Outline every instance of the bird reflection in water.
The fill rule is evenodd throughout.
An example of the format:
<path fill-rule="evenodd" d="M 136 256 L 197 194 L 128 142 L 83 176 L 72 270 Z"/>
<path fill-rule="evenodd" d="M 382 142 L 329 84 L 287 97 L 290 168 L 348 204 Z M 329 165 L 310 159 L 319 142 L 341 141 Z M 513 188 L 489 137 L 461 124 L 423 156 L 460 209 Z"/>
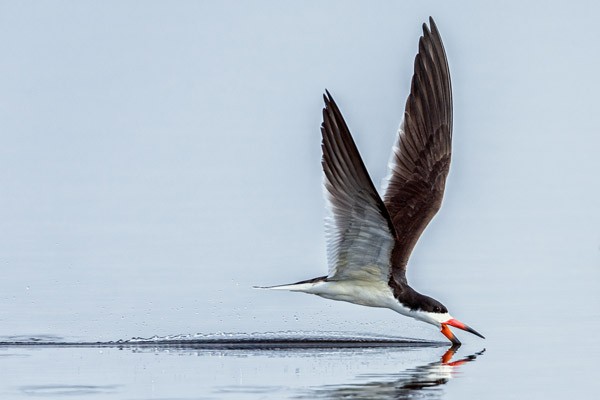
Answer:
<path fill-rule="evenodd" d="M 452 362 L 453 357 L 460 346 L 453 346 L 442 356 L 440 360 L 410 369 L 397 374 L 373 375 L 361 375 L 360 378 L 368 378 L 368 382 L 356 384 L 322 386 L 301 397 L 306 398 L 341 399 L 416 399 L 423 398 L 434 399 L 439 398 L 444 394 L 440 387 L 445 384 L 457 373 L 460 366 L 466 363 L 474 361 L 478 356 L 484 353 L 486 349 Z"/>

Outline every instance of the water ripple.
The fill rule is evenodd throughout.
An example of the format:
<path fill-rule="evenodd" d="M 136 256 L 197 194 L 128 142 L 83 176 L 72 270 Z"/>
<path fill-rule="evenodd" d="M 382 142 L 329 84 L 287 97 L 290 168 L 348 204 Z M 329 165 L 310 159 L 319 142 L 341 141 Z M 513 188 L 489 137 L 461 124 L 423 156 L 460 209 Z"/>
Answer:
<path fill-rule="evenodd" d="M 23 394 L 31 396 L 45 396 L 49 397 L 60 396 L 76 396 L 115 393 L 121 385 L 63 385 L 57 384 L 55 385 L 35 385 L 23 386 L 19 388 Z"/>

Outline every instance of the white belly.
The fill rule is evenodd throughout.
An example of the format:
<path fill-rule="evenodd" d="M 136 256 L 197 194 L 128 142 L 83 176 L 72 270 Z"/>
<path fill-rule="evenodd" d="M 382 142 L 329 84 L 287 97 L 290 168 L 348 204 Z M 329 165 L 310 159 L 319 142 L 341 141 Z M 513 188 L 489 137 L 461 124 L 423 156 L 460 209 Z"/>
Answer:
<path fill-rule="evenodd" d="M 393 294 L 389 286 L 384 282 L 374 282 L 366 281 L 353 280 L 349 281 L 333 281 L 321 282 L 306 290 L 307 293 L 311 293 L 328 299 L 348 302 L 365 306 L 374 307 L 393 308 L 394 303 L 398 303 Z"/>

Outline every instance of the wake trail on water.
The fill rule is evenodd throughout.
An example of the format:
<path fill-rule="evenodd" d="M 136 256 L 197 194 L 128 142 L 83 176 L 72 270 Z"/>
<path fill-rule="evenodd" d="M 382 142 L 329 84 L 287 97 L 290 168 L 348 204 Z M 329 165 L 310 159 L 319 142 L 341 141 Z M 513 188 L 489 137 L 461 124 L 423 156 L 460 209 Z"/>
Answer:
<path fill-rule="evenodd" d="M 369 348 L 402 347 L 407 348 L 440 347 L 447 344 L 442 342 L 423 340 L 366 333 L 343 332 L 297 331 L 283 331 L 279 332 L 229 333 L 204 333 L 155 336 L 147 338 L 137 337 L 125 340 L 107 341 L 70 341 L 60 337 L 51 335 L 29 336 L 8 336 L 0 337 L 0 347 L 26 346 L 47 347 L 73 347 L 164 348 L 222 350 L 251 350 L 302 349 Z"/>

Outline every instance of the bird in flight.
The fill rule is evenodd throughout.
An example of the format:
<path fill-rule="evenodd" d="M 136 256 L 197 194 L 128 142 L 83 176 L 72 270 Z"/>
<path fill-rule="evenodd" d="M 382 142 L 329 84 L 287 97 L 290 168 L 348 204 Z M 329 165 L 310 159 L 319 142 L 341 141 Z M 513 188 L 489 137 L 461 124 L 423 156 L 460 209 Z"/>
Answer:
<path fill-rule="evenodd" d="M 450 75 L 446 55 L 439 32 L 431 17 L 428 26 L 424 24 L 415 61 L 410 93 L 406 103 L 404 117 L 393 152 L 387 188 L 382 200 L 373 184 L 339 108 L 327 90 L 324 98 L 322 133 L 322 166 L 324 171 L 327 202 L 332 214 L 327 224 L 329 274 L 324 276 L 291 284 L 265 287 L 269 289 L 286 290 L 313 294 L 329 299 L 349 302 L 365 306 L 388 308 L 399 313 L 436 326 L 455 345 L 461 344 L 449 327 L 459 328 L 483 338 L 481 334 L 451 316 L 442 303 L 413 289 L 407 282 L 406 269 L 411 252 L 425 228 L 440 208 L 451 159 L 452 118 L 452 99 Z"/>

